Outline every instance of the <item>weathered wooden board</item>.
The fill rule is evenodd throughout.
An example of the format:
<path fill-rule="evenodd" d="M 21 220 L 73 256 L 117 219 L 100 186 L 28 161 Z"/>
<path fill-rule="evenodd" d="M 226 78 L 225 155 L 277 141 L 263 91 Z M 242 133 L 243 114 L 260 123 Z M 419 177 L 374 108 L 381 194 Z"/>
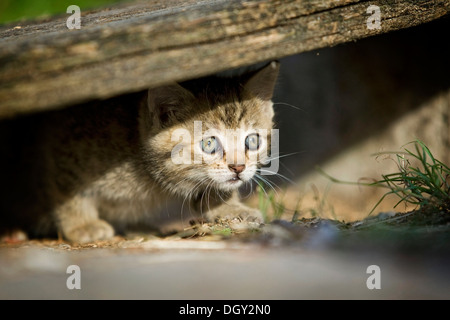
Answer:
<path fill-rule="evenodd" d="M 0 28 L 0 117 L 8 117 L 22 113 L 56 108 L 96 98 L 105 98 L 123 93 L 160 85 L 169 82 L 192 78 L 232 68 L 355 40 L 374 35 L 421 24 L 449 14 L 450 10 L 450 0 L 391 1 L 385 0 L 366 1 L 350 0 L 259 0 L 237 1 L 222 0 L 208 1 L 173 1 L 153 1 L 133 3 L 114 9 L 81 14 L 81 30 L 69 30 L 66 26 L 67 14 L 45 22 L 8 26 Z M 380 7 L 381 20 L 380 29 L 368 29 L 367 21 L 371 14 L 366 11 L 371 4 Z"/>

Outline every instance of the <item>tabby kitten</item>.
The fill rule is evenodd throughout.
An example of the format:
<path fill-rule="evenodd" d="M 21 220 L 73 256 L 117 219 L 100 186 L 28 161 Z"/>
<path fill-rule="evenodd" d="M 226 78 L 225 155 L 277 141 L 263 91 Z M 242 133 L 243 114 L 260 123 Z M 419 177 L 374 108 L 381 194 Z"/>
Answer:
<path fill-rule="evenodd" d="M 75 242 L 87 242 L 114 237 L 115 229 L 153 219 L 159 210 L 176 198 L 209 220 L 237 217 L 262 222 L 261 213 L 240 203 L 237 194 L 237 189 L 251 180 L 261 162 L 267 159 L 270 147 L 270 136 L 258 135 L 257 129 L 272 129 L 274 113 L 271 100 L 279 66 L 278 62 L 273 62 L 256 72 L 235 78 L 210 77 L 178 84 L 168 85 L 99 102 L 88 103 L 58 111 L 0 123 L 1 145 L 11 144 L 4 151 L 2 167 L 7 169 L 1 185 L 1 217 L 3 229 L 22 228 L 33 236 L 42 236 L 57 231 L 67 240 Z M 227 143 L 227 131 L 240 129 L 235 145 Z M 179 132 L 187 133 L 190 139 L 180 139 Z M 198 124 L 202 125 L 198 134 Z"/>

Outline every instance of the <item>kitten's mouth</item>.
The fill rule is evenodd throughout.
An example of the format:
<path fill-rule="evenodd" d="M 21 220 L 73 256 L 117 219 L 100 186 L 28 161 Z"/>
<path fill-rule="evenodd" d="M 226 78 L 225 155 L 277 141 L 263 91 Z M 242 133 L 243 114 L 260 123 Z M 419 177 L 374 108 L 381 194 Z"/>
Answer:
<path fill-rule="evenodd" d="M 233 184 L 235 183 L 239 183 L 237 182 L 242 181 L 241 179 L 237 177 L 234 177 L 226 181 Z"/>

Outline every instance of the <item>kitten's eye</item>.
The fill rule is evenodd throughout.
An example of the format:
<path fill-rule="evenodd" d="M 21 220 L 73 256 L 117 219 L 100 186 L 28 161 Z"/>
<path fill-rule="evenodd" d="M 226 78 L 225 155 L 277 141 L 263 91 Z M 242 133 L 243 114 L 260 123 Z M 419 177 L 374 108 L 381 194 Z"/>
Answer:
<path fill-rule="evenodd" d="M 204 139 L 200 142 L 201 144 L 202 149 L 205 153 L 212 154 L 213 154 L 219 149 L 220 145 L 216 137 L 209 137 Z"/>
<path fill-rule="evenodd" d="M 254 133 L 247 136 L 245 142 L 246 148 L 249 150 L 256 150 L 260 147 L 260 143 L 261 143 L 259 134 Z"/>

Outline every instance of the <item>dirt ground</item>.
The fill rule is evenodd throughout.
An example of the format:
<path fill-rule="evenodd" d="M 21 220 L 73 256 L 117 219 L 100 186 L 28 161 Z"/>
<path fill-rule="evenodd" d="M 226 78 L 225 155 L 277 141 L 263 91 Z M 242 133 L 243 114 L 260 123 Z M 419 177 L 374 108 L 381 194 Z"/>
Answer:
<path fill-rule="evenodd" d="M 278 220 L 264 226 L 246 225 L 239 221 L 223 221 L 219 223 L 193 226 L 180 233 L 163 237 L 146 234 L 137 234 L 80 245 L 58 240 L 34 240 L 0 244 L 0 299 L 298 299 L 450 299 L 450 277 L 448 273 L 450 262 L 450 213 L 446 208 L 425 209 L 396 215 L 383 214 L 361 221 L 349 223 L 323 219 Z M 80 267 L 80 289 L 69 289 L 67 283 L 72 274 L 67 270 L 72 264 Z M 369 289 L 373 273 L 369 266 L 379 266 L 379 289 Z"/>

